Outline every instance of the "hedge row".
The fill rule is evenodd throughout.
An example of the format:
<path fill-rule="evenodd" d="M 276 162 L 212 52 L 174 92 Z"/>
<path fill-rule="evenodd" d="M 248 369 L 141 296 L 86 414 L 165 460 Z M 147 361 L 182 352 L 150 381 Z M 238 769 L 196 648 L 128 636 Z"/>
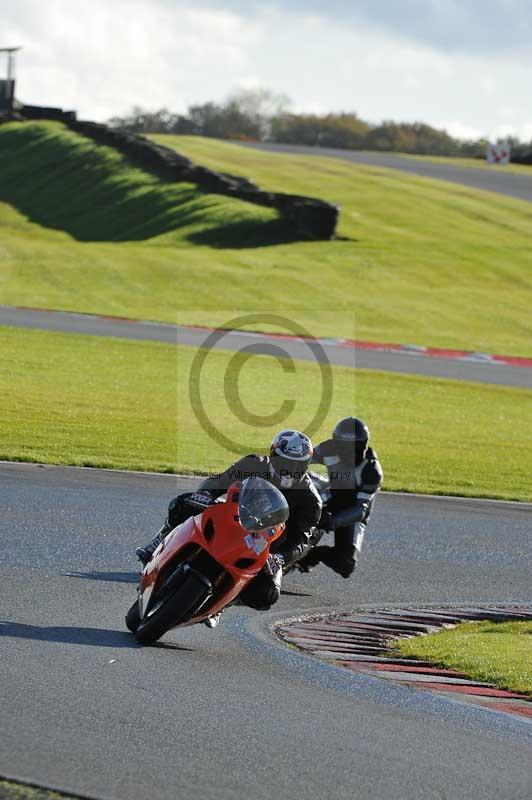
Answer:
<path fill-rule="evenodd" d="M 309 197 L 262 191 L 258 186 L 248 179 L 229 174 L 217 172 L 198 165 L 169 148 L 159 145 L 143 136 L 119 131 L 104 124 L 76 119 L 76 113 L 59 109 L 34 106 L 23 106 L 18 110 L 25 119 L 52 119 L 61 121 L 71 129 L 90 138 L 97 143 L 113 147 L 135 162 L 166 180 L 178 182 L 184 181 L 194 183 L 207 192 L 226 195 L 261 205 L 275 208 L 301 238 L 322 239 L 334 238 L 340 208 L 321 200 Z"/>

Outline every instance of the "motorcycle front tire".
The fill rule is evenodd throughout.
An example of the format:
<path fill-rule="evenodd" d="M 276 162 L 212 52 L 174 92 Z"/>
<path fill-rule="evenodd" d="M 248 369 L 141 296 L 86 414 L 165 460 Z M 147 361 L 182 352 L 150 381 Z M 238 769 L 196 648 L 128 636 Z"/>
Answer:
<path fill-rule="evenodd" d="M 155 597 L 155 610 L 148 612 L 148 616 L 140 621 L 134 633 L 136 639 L 140 644 L 147 645 L 153 644 L 169 630 L 179 624 L 191 618 L 206 600 L 210 593 L 205 583 L 194 572 L 183 573 L 180 580 L 173 590 L 158 603 Z"/>
<path fill-rule="evenodd" d="M 129 630 L 133 633 L 135 633 L 140 623 L 140 618 L 139 603 L 137 598 L 130 608 L 127 613 L 125 619 L 126 625 Z"/>

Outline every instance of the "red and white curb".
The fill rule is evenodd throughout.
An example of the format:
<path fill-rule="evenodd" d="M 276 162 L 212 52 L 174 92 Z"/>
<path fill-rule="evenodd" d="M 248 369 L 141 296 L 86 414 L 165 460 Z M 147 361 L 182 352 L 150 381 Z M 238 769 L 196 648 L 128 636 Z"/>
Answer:
<path fill-rule="evenodd" d="M 451 695 L 462 701 L 484 705 L 494 710 L 521 716 L 532 720 L 532 697 L 499 688 L 491 684 L 471 680 L 457 671 L 435 666 L 431 663 L 411 658 L 398 658 L 390 648 L 399 639 L 438 631 L 444 627 L 452 627 L 460 622 L 486 620 L 500 622 L 532 619 L 532 606 L 503 606 L 505 607 L 409 608 L 367 612 L 358 614 L 284 623 L 275 628 L 275 633 L 285 642 L 296 646 L 304 652 L 357 672 L 361 672 L 393 681 L 408 687 Z"/>
<path fill-rule="evenodd" d="M 518 356 L 496 355 L 486 353 L 462 350 L 427 347 L 422 345 L 372 342 L 355 339 L 348 339 L 337 337 L 308 337 L 308 340 L 317 342 L 323 346 L 334 346 L 352 348 L 362 350 L 386 352 L 415 356 L 438 358 L 461 361 L 532 368 L 532 358 Z M 250 330 L 188 325 L 183 327 L 210 332 L 222 332 L 282 340 L 296 340 L 300 339 L 304 341 L 307 337 L 276 333 L 265 333 Z"/>
<path fill-rule="evenodd" d="M 308 337 L 308 341 L 315 341 L 324 346 L 334 346 L 362 350 L 387 352 L 405 355 L 445 359 L 451 360 L 528 368 L 532 368 L 532 357 L 511 356 L 445 348 L 437 348 L 414 344 L 386 343 L 336 337 Z M 69 311 L 64 311 L 28 306 L 0 306 L 0 310 L 41 313 L 45 312 L 53 316 L 81 318 L 114 322 L 118 325 L 135 323 L 141 326 L 169 329 L 175 329 L 176 333 L 180 329 L 203 331 L 207 333 L 222 332 L 265 339 L 280 340 L 305 340 L 307 337 L 286 333 L 267 333 L 253 330 L 197 325 L 175 325 L 168 323 L 118 316 Z"/>
<path fill-rule="evenodd" d="M 447 359 L 461 361 L 532 368 L 532 358 L 503 355 L 495 355 L 479 352 L 450 349 L 434 348 L 418 345 L 377 343 L 358 340 L 344 340 L 344 345 L 362 350 L 382 351 L 426 357 Z"/>

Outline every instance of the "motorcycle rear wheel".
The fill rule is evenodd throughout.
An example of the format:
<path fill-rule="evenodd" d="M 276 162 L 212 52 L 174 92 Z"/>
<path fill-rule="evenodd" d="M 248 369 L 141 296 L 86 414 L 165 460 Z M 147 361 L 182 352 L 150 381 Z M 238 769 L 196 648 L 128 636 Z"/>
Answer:
<path fill-rule="evenodd" d="M 160 601 L 156 600 L 154 608 L 145 619 L 140 621 L 134 633 L 136 639 L 140 644 L 149 645 L 154 643 L 163 636 L 166 632 L 180 623 L 190 619 L 201 606 L 209 594 L 208 587 L 193 573 L 189 572 L 182 575 L 180 581 L 170 594 L 162 597 Z"/>

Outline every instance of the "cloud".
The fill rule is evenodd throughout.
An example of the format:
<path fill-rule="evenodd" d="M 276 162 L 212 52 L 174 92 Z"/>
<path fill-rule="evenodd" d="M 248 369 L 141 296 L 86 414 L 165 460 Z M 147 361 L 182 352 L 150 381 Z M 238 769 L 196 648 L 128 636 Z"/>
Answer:
<path fill-rule="evenodd" d="M 527 122 L 517 127 L 510 125 L 502 124 L 493 128 L 491 136 L 491 140 L 495 141 L 499 139 L 503 139 L 507 137 L 516 137 L 524 142 L 532 142 L 532 122 Z"/>
<path fill-rule="evenodd" d="M 141 0 L 113 0 L 112 4 L 99 0 L 48 0 L 44 3 L 27 0 L 20 0 L 4 11 L 3 40 L 25 45 L 19 56 L 17 95 L 26 102 L 53 104 L 75 108 L 83 115 L 103 118 L 135 104 L 152 107 L 168 104 L 175 110 L 184 110 L 188 104 L 226 91 L 237 73 L 247 71 L 246 49 L 256 40 L 257 27 L 254 21 L 238 16 L 234 11 L 193 6 L 187 3 Z"/>
<path fill-rule="evenodd" d="M 521 132 L 530 120 L 523 98 L 528 95 L 531 54 L 494 50 L 488 54 L 478 50 L 451 52 L 431 44 L 429 32 L 435 25 L 425 6 L 438 10 L 442 30 L 464 25 L 478 5 L 469 0 L 387 0 L 381 3 L 304 0 L 273 0 L 257 3 L 234 0 L 80 0 L 18 0 L 3 8 L 2 45 L 24 45 L 18 60 L 17 96 L 26 102 L 76 109 L 81 117 L 102 120 L 127 112 L 134 105 L 183 111 L 191 104 L 222 99 L 238 87 L 263 86 L 290 96 L 296 110 L 352 110 L 372 122 L 389 119 L 437 123 L 443 119 L 463 130 L 474 129 L 486 135 L 503 124 Z M 487 15 L 504 5 L 515 8 L 517 0 L 486 0 Z M 399 7 L 413 12 L 399 21 Z M 478 36 L 470 20 L 467 36 Z M 454 15 L 448 11 L 459 5 L 461 10 Z M 523 30 L 527 25 L 528 12 L 523 15 Z"/>
<path fill-rule="evenodd" d="M 445 51 L 471 53 L 477 52 L 490 53 L 504 52 L 516 48 L 529 48 L 532 37 L 532 4 L 527 0 L 380 0 L 329 0 L 325 3 L 321 0 L 270 0 L 269 6 L 289 14 L 302 15 L 312 14 L 356 28 L 359 24 L 368 24 L 382 31 L 421 42 Z M 265 4 L 260 0 L 231 0 L 222 4 L 236 9 L 241 13 L 257 13 Z M 221 5 L 217 0 L 211 0 L 214 6 Z"/>
<path fill-rule="evenodd" d="M 485 134 L 481 130 L 472 126 L 465 125 L 458 121 L 454 120 L 455 121 L 444 121 L 436 122 L 435 127 L 445 130 L 454 138 L 466 140 L 476 140 L 482 137 Z"/>

